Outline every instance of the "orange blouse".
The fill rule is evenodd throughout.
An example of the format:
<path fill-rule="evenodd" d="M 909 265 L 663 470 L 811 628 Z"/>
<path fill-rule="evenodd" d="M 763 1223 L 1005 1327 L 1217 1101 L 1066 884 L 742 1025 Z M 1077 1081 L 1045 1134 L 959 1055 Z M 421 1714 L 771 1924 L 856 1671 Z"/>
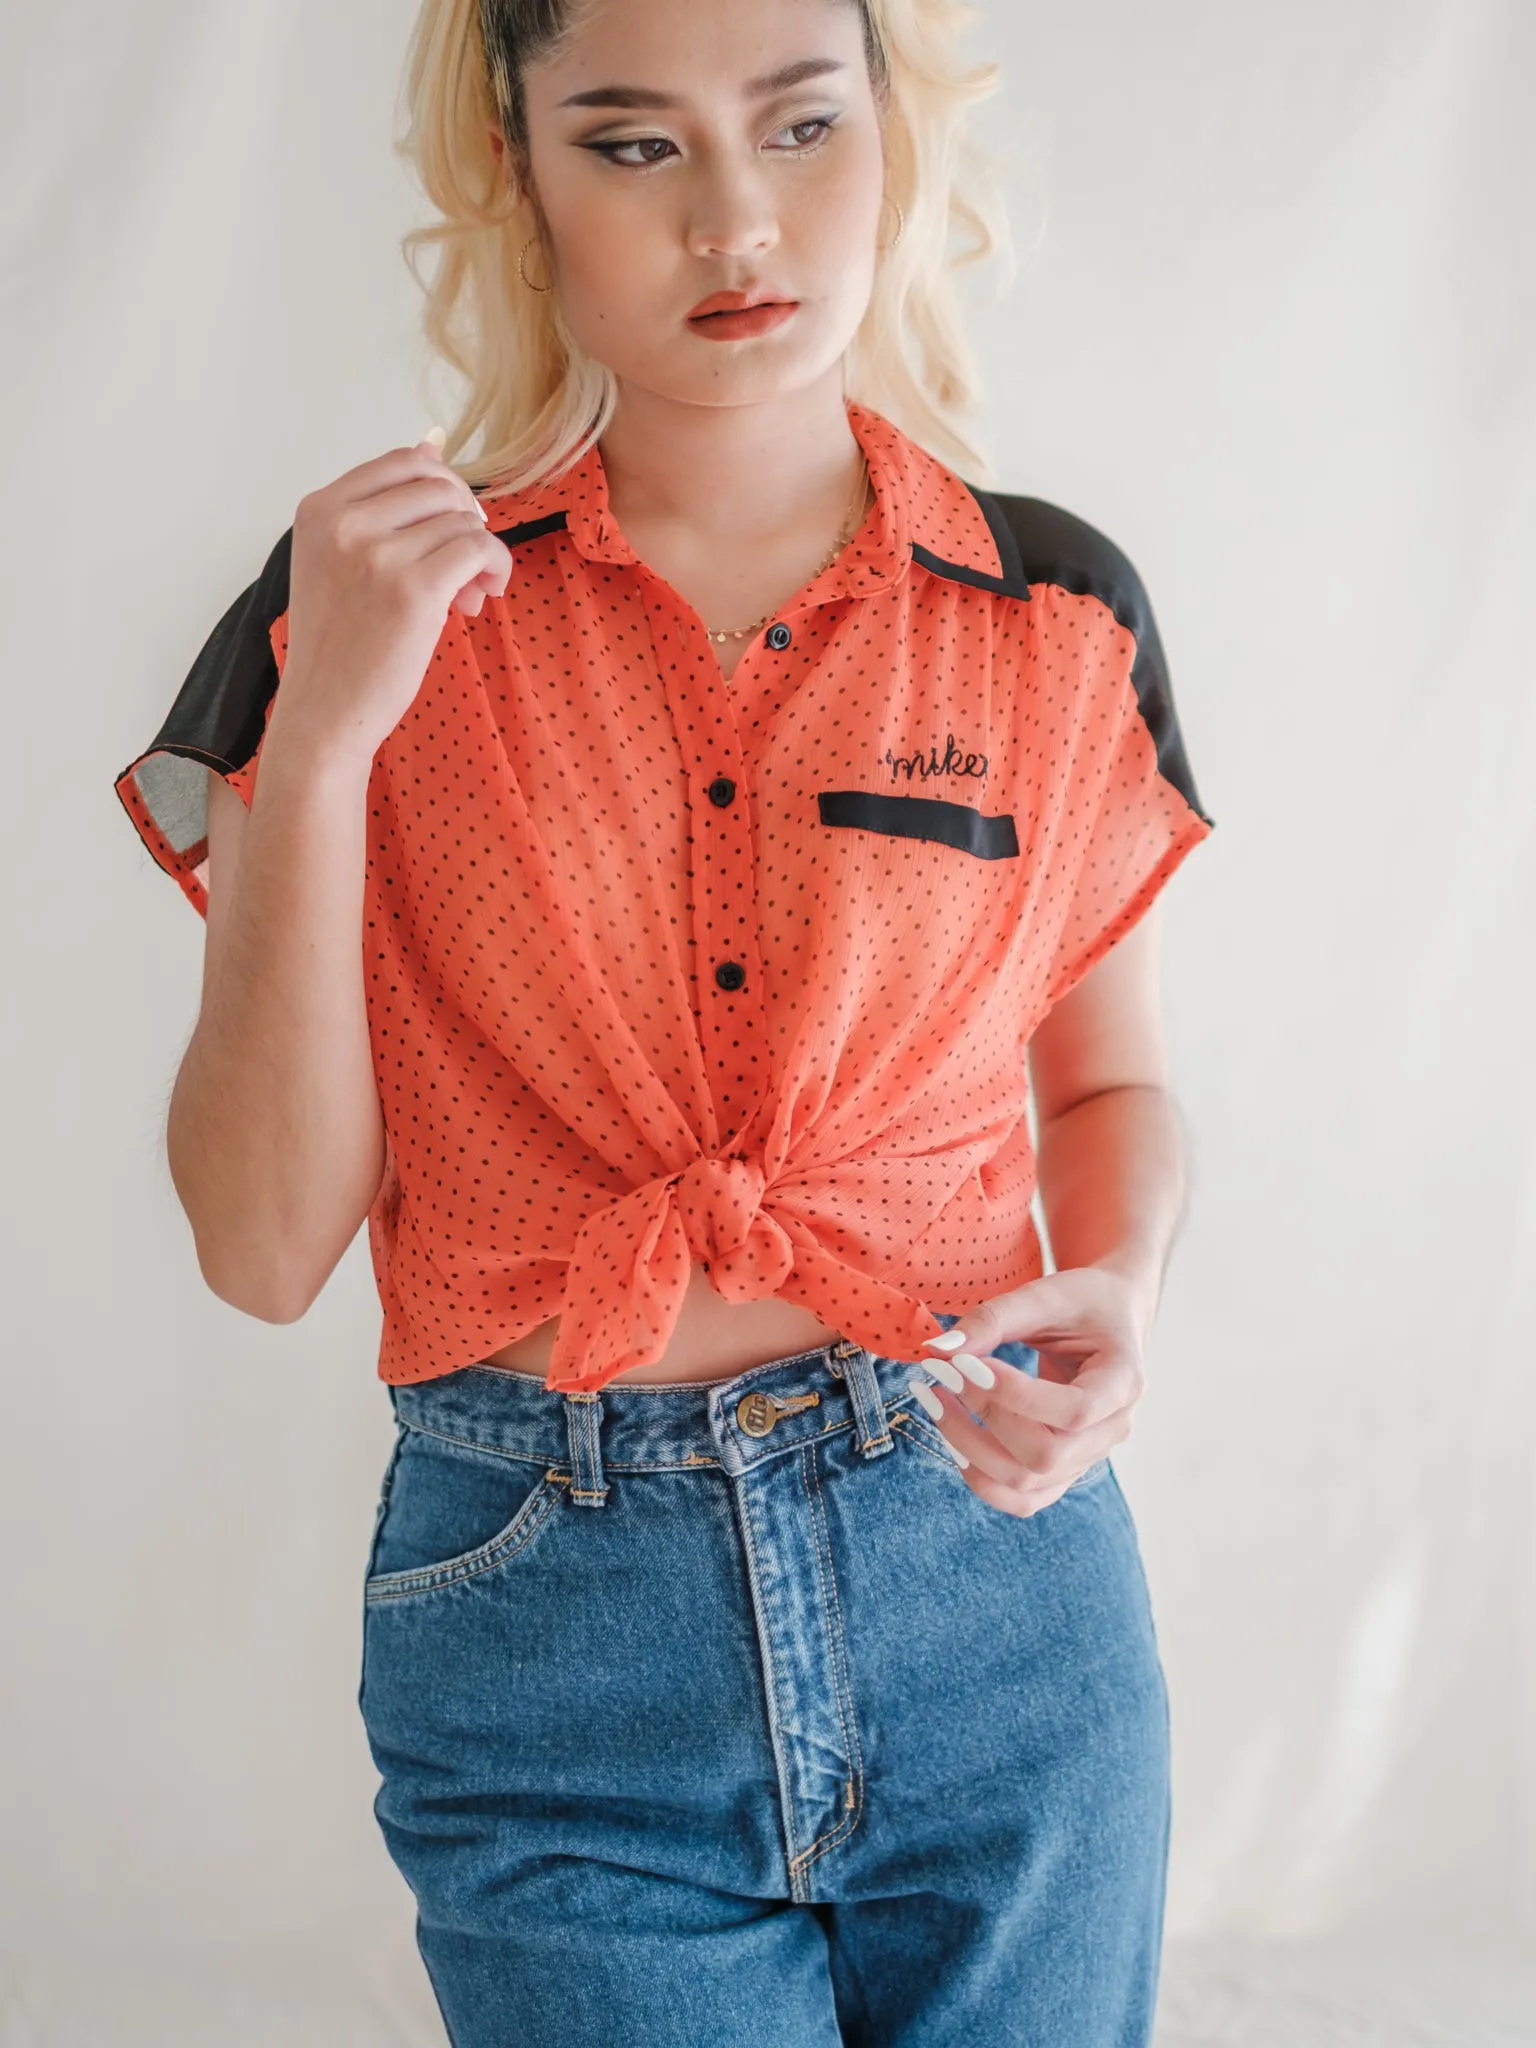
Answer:
<path fill-rule="evenodd" d="M 794 1300 L 872 1352 L 911 1359 L 946 1314 L 1039 1275 L 1025 1046 L 1046 1013 L 1137 920 L 1187 852 L 1210 831 L 1187 766 L 1155 625 L 1137 572 L 1104 537 L 1056 507 L 973 488 L 878 413 L 849 400 L 847 417 L 868 461 L 875 500 L 854 540 L 759 631 L 727 682 L 696 612 L 634 554 L 610 512 L 599 450 L 529 490 L 478 494 L 514 561 L 507 591 L 471 620 L 451 608 L 418 697 L 373 757 L 360 966 L 387 1139 L 385 1173 L 367 1224 L 383 1315 L 378 1374 L 396 1385 L 449 1374 L 560 1315 L 547 1386 L 589 1390 L 663 1355 L 696 1259 L 726 1300 Z M 250 799 L 287 648 L 290 529 L 208 639 L 154 740 L 114 781 L 145 846 L 205 914 L 207 766 Z"/>

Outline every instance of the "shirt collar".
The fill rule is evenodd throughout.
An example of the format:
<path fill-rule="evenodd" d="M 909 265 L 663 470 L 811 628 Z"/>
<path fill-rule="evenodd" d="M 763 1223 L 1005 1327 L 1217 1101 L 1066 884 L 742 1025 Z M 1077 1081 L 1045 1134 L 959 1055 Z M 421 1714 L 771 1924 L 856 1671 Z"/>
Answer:
<path fill-rule="evenodd" d="M 882 415 L 854 399 L 844 400 L 849 424 L 864 453 L 875 497 L 857 533 L 832 564 L 802 592 L 803 603 L 823 602 L 840 595 L 867 595 L 897 582 L 913 567 L 914 547 L 943 567 L 960 567 L 994 579 L 1004 572 L 992 530 L 972 490 L 959 476 Z M 564 471 L 513 494 L 481 493 L 493 531 L 562 520 L 573 546 L 590 561 L 629 565 L 639 561 L 613 516 L 601 452 L 594 442 Z"/>

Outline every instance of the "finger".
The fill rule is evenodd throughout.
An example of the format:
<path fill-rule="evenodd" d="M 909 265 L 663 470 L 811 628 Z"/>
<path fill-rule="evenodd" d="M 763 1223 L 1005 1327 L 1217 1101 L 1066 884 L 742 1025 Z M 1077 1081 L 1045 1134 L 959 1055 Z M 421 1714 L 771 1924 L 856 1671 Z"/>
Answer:
<path fill-rule="evenodd" d="M 338 519 L 338 531 L 365 538 L 403 530 L 449 513 L 471 513 L 483 527 L 488 519 L 468 484 L 439 467 L 433 474 L 397 482 L 388 492 L 352 500 Z"/>
<path fill-rule="evenodd" d="M 1056 1430 L 1078 1430 L 1104 1420 L 1135 1402 L 1142 1390 L 1144 1377 L 1138 1358 L 1119 1349 L 1108 1349 L 1078 1365 L 1070 1381 L 1039 1378 L 997 1357 L 982 1362 L 965 1353 L 956 1353 L 951 1360 L 925 1359 L 925 1369 L 955 1392 L 963 1392 L 968 1405 L 990 1423 L 995 1415 L 1010 1416 Z M 974 1385 L 979 1362 L 993 1374 L 991 1387 Z"/>
<path fill-rule="evenodd" d="M 1016 1420 L 1000 1430 L 994 1420 L 976 1421 L 963 1402 L 943 1387 L 932 1390 L 942 1412 L 935 1420 L 947 1440 L 955 1444 L 981 1473 L 1005 1485 L 1064 1486 L 1130 1435 L 1130 1417 L 1123 1411 L 1096 1425 L 1072 1432 L 1020 1431 Z"/>
<path fill-rule="evenodd" d="M 1007 1482 L 1018 1477 L 1018 1467 L 1001 1444 L 972 1421 L 960 1401 L 940 1388 L 926 1388 L 913 1381 L 913 1392 L 951 1448 L 959 1452 L 967 1465 L 977 1466 L 983 1474 Z"/>
<path fill-rule="evenodd" d="M 501 569 L 486 569 L 466 583 L 453 601 L 467 616 L 479 616 L 487 597 L 504 595 L 508 577 Z"/>
<path fill-rule="evenodd" d="M 391 449 L 343 473 L 325 488 L 343 503 L 352 503 L 374 496 L 399 484 L 426 477 L 448 478 L 468 492 L 470 487 L 445 464 L 436 440 L 426 440 L 412 445 Z"/>
<path fill-rule="evenodd" d="M 1132 1427 L 1132 1410 L 1124 1409 L 1103 1421 L 1076 1431 L 1063 1432 L 1022 1429 L 1015 1419 L 988 1419 L 984 1426 L 1015 1461 L 1017 1476 L 1038 1484 L 1055 1485 L 1064 1477 L 1068 1482 L 1126 1439 Z"/>
<path fill-rule="evenodd" d="M 1018 1517 L 1026 1518 L 1053 1504 L 1070 1488 L 1071 1480 L 1052 1488 L 1043 1488 L 1037 1485 L 1009 1486 L 981 1475 L 967 1474 L 967 1481 L 979 1498 L 995 1508 Z"/>
<path fill-rule="evenodd" d="M 1016 1339 L 1034 1345 L 1036 1330 L 1043 1336 L 1061 1325 L 1074 1326 L 1081 1317 L 1081 1289 L 1075 1280 L 1061 1274 L 1047 1274 L 1005 1293 L 980 1302 L 962 1316 L 957 1324 L 923 1347 L 986 1356 L 998 1343 Z M 963 1345 L 955 1345 L 956 1335 L 964 1336 Z"/>
<path fill-rule="evenodd" d="M 373 540 L 374 559 L 384 568 L 424 562 L 448 548 L 469 547 L 471 563 L 461 582 L 493 571 L 504 579 L 511 569 L 511 552 L 474 516 L 457 503 L 400 527 L 392 526 Z"/>

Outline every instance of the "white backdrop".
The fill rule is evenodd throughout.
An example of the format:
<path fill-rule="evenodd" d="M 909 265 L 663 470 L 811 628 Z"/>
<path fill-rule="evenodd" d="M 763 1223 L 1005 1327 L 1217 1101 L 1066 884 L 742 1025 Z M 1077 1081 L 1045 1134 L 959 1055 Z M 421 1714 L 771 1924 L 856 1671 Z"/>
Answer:
<path fill-rule="evenodd" d="M 1170 2042 L 1536 2041 L 1536 1092 L 1529 1053 L 1536 1007 L 1536 704 L 1531 671 L 1536 11 L 1524 0 L 1080 0 L 1071 9 L 993 0 L 973 41 L 1005 67 L 982 127 L 1003 152 L 1024 267 L 1007 299 L 975 299 L 999 486 L 1053 498 L 1107 529 L 1139 564 L 1157 607 L 1195 772 L 1219 827 L 1167 893 L 1168 1013 L 1196 1176 L 1135 1434 L 1115 1460 L 1138 1518 L 1173 1700 L 1176 1809 L 1163 2037 Z M 13 732 L 5 806 L 3 1722 L 0 1726 L 0 2041 L 434 2041 L 402 1883 L 369 1811 L 375 1780 L 356 1707 L 361 1575 L 392 1422 L 374 1368 L 378 1313 L 362 1237 L 301 1324 L 265 1327 L 205 1290 L 163 1157 L 164 1105 L 198 1005 L 202 928 L 135 841 L 110 782 L 152 734 L 200 643 L 310 489 L 437 417 L 398 237 L 420 205 L 389 148 L 412 0 L 84 6 L 0 18 L 5 703 Z M 1396 2020 L 1432 1975 L 1449 2017 Z"/>

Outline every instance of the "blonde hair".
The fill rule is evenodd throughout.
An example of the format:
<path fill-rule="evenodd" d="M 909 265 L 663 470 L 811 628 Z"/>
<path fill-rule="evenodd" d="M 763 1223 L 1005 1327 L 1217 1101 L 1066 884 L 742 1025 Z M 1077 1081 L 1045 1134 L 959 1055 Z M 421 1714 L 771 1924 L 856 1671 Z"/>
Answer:
<path fill-rule="evenodd" d="M 541 223 L 523 178 L 510 179 L 492 148 L 487 125 L 496 119 L 516 156 L 526 147 L 520 82 L 507 53 L 525 63 L 552 50 L 572 25 L 574 0 L 423 0 L 410 44 L 406 79 L 407 129 L 395 143 L 440 217 L 402 237 L 404 258 L 425 295 L 424 332 L 433 351 L 459 373 L 467 387 L 444 456 L 472 484 L 518 490 L 567 468 L 600 436 L 612 413 L 617 380 L 579 347 L 561 316 L 557 292 L 532 291 L 518 274 L 519 254 Z M 951 271 L 1013 250 L 990 168 L 961 132 L 965 112 L 997 88 L 996 65 L 962 66 L 956 44 L 973 11 L 960 0 L 851 0 L 861 10 L 871 77 L 883 108 L 887 191 L 905 216 L 900 239 L 880 253 L 869 307 L 845 359 L 845 393 L 883 414 L 958 469 L 986 481 L 988 461 L 964 430 L 964 415 L 977 403 L 978 381 L 956 308 Z M 420 257 L 434 247 L 439 255 L 430 277 L 423 275 Z M 951 253 L 954 231 L 969 239 Z M 478 435 L 479 453 L 460 459 Z"/>

